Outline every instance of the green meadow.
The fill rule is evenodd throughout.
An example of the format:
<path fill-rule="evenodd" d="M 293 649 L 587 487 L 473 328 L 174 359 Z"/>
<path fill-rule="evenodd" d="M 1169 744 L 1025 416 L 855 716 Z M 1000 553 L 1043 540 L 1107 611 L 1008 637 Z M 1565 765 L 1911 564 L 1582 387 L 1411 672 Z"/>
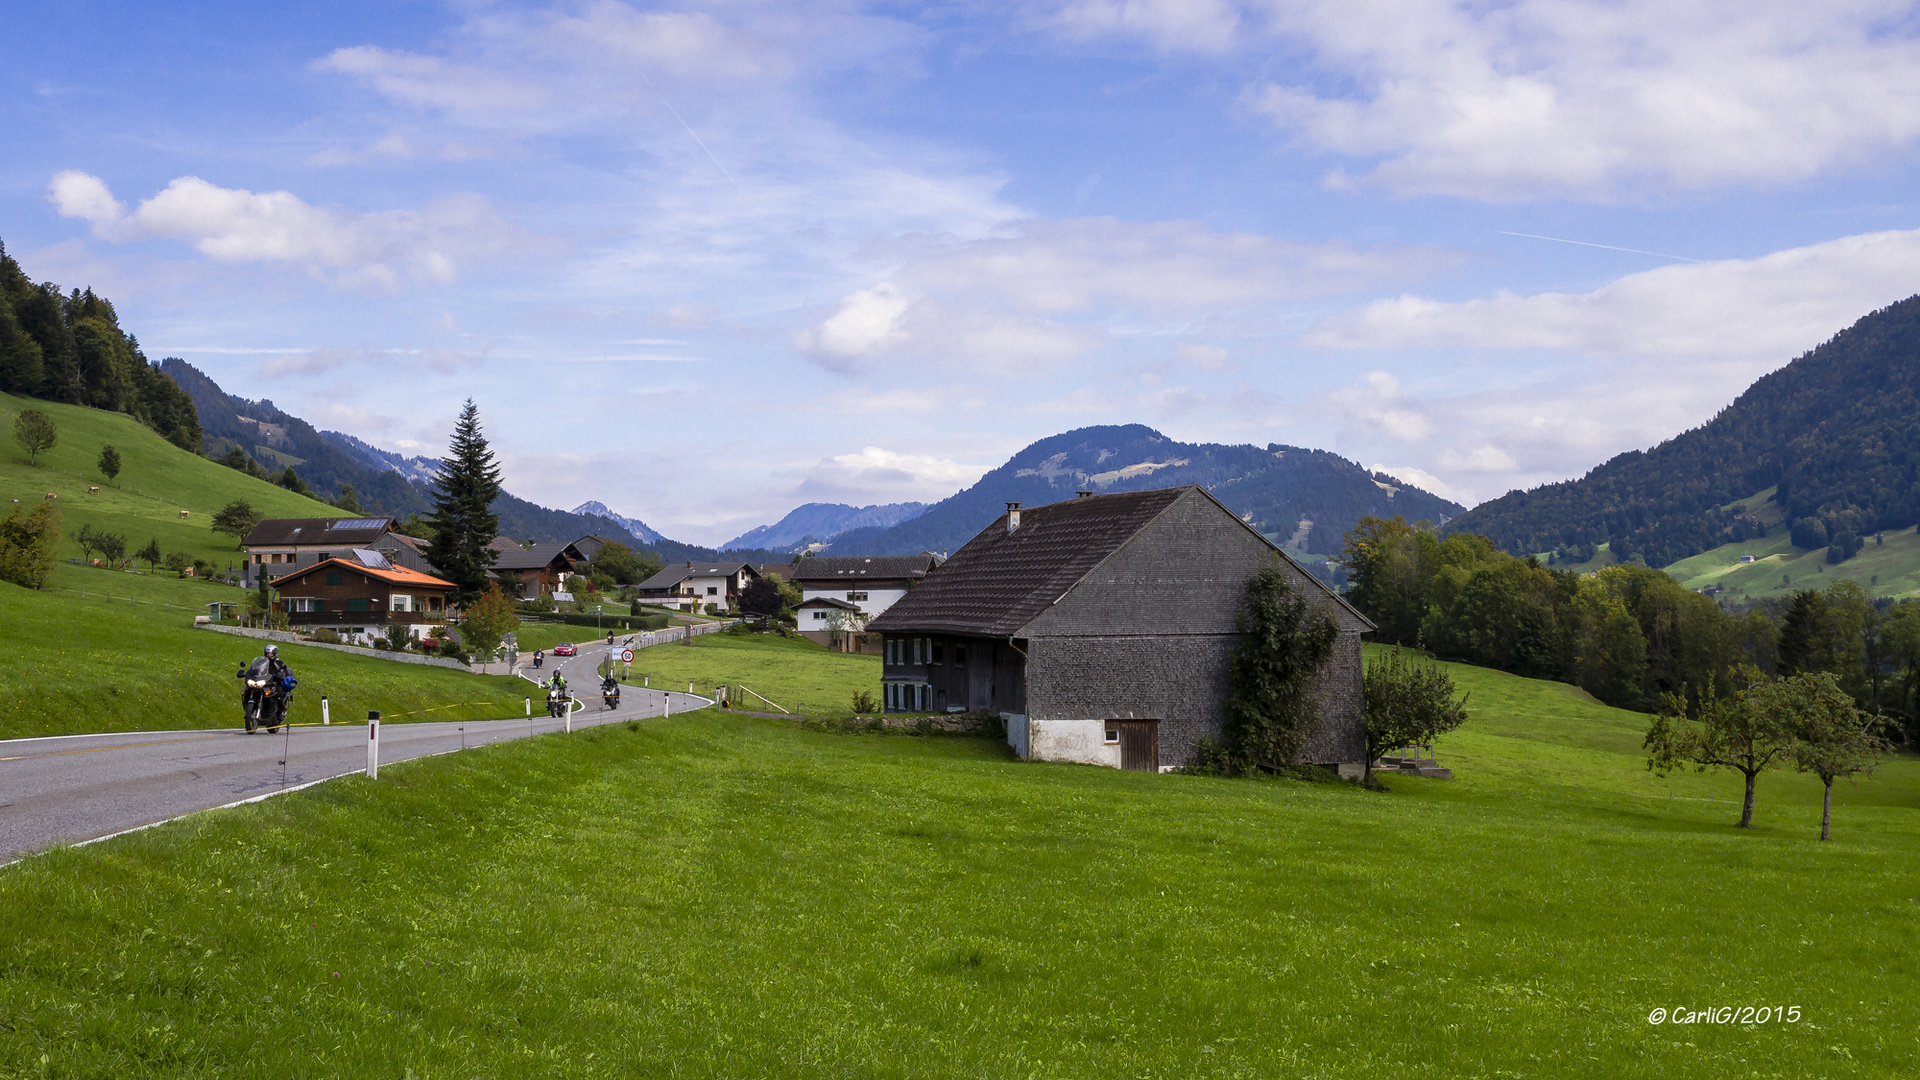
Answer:
<path fill-rule="evenodd" d="M 233 675 L 243 659 L 259 654 L 262 641 L 191 628 L 207 601 L 244 599 L 239 589 L 155 574 L 112 571 L 58 563 L 45 591 L 35 591 L 0 582 L 0 651 L 9 661 L 0 667 L 0 738 L 115 731 L 229 727 L 239 724 L 239 684 Z M 357 718 L 376 708 L 395 720 L 488 718 L 523 714 L 527 685 L 523 680 L 478 676 L 451 669 L 401 663 L 297 645 L 283 645 L 282 656 L 302 682 L 291 704 L 290 718 L 297 723 L 320 723 L 320 695 L 328 695 L 334 719 Z"/>
<path fill-rule="evenodd" d="M 716 686 L 743 686 L 771 700 L 788 713 L 810 716 L 846 716 L 852 713 L 853 693 L 864 690 L 881 697 L 881 659 L 877 654 L 840 653 L 803 638 L 716 633 L 695 637 L 691 644 L 662 644 L 636 652 L 628 682 L 660 688 L 683 689 L 691 682 L 695 692 L 709 697 Z M 767 709 L 767 703 L 752 700 L 742 707 L 756 712 Z"/>
<path fill-rule="evenodd" d="M 1817 842 L 1818 786 L 1790 773 L 1762 777 L 1756 829 L 1735 829 L 1740 780 L 1728 775 L 1650 777 L 1637 748 L 1645 718 L 1603 707 L 1566 687 L 1456 667 L 1474 717 L 1437 747 L 1457 780 L 1390 779 L 1387 793 L 1336 783 L 1234 781 L 1015 761 L 995 742 L 965 738 L 833 734 L 711 711 L 422 759 L 282 797 L 0 867 L 0 1076 L 831 1077 L 1897 1077 L 1920 1059 L 1915 1003 L 1920 763 L 1905 759 L 1836 794 L 1835 841 Z M 1793 1006 L 1797 1023 L 1649 1024 L 1652 1010 Z"/>

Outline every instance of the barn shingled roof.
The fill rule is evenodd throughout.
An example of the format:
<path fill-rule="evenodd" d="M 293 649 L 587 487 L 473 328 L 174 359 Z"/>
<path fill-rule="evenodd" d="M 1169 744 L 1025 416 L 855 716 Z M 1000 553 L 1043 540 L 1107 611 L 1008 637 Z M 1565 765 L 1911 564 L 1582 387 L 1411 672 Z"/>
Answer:
<path fill-rule="evenodd" d="M 1218 505 L 1224 517 L 1259 535 L 1199 485 L 1190 486 L 1086 496 L 1021 510 L 1021 526 L 1009 534 L 1005 514 L 981 532 L 866 627 L 870 632 L 889 633 L 928 631 L 1011 638 L 1176 501 L 1191 493 Z M 1371 629 L 1373 624 L 1302 569 L 1299 576 L 1318 585 L 1355 625 Z"/>

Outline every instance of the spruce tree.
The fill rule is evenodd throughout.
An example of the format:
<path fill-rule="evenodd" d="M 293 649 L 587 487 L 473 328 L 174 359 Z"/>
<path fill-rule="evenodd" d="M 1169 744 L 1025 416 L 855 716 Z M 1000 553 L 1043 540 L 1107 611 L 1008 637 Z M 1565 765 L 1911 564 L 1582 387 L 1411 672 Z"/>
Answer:
<path fill-rule="evenodd" d="M 430 520 L 431 531 L 428 558 L 444 577 L 457 585 L 453 603 L 463 607 L 485 593 L 488 587 L 487 572 L 497 555 L 489 546 L 498 534 L 498 517 L 490 508 L 500 492 L 500 470 L 480 428 L 477 406 L 468 398 L 461 413 L 449 449 L 434 482 L 434 512 Z"/>

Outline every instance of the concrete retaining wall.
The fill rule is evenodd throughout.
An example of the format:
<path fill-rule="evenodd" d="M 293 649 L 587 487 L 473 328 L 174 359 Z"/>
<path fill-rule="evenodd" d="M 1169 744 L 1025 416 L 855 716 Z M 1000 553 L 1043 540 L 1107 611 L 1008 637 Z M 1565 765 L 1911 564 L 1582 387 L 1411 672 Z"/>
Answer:
<path fill-rule="evenodd" d="M 267 640 L 313 648 L 325 649 L 395 662 L 448 668 L 471 673 L 469 666 L 453 658 L 423 655 L 325 643 L 299 639 L 291 632 L 227 626 L 209 623 L 197 623 L 196 628 L 234 635 Z"/>

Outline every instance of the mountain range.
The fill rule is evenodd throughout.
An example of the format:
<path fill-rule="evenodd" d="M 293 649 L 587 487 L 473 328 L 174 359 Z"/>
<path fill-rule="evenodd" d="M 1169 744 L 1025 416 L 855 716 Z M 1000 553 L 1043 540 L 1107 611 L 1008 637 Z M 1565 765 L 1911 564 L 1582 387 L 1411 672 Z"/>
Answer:
<path fill-rule="evenodd" d="M 1143 424 L 1081 428 L 1034 442 L 970 487 L 897 524 L 853 529 L 836 537 L 825 553 L 882 555 L 955 550 L 1004 512 L 1006 502 L 1036 505 L 1073 497 L 1078 490 L 1113 492 L 1188 484 L 1200 484 L 1278 545 L 1311 554 L 1332 555 L 1340 551 L 1345 533 L 1362 515 L 1400 516 L 1442 525 L 1463 513 L 1462 506 L 1325 451 L 1275 444 L 1260 446 L 1178 442 Z"/>
<path fill-rule="evenodd" d="M 596 500 L 590 500 L 579 505 L 572 509 L 571 514 L 603 518 L 614 522 L 645 543 L 656 544 L 666 539 L 640 519 L 619 515 L 603 503 Z"/>
<path fill-rule="evenodd" d="M 721 551 L 758 548 L 779 551 L 789 551 L 819 543 L 824 544 L 854 529 L 884 529 L 919 516 L 926 511 L 927 505 L 916 501 L 860 507 L 831 503 L 807 503 L 796 508 L 774 524 L 755 528 L 721 545 Z"/>
<path fill-rule="evenodd" d="M 1449 524 L 1450 529 L 1484 534 L 1514 554 L 1555 553 L 1585 562 L 1605 542 L 1613 559 L 1665 566 L 1724 544 L 1766 535 L 1771 523 L 1793 531 L 1795 547 L 1840 546 L 1850 555 L 1861 535 L 1920 524 L 1920 295 L 1867 315 L 1820 346 L 1760 379 L 1707 423 L 1646 450 L 1620 454 L 1575 480 L 1514 492 L 1477 506 Z"/>

